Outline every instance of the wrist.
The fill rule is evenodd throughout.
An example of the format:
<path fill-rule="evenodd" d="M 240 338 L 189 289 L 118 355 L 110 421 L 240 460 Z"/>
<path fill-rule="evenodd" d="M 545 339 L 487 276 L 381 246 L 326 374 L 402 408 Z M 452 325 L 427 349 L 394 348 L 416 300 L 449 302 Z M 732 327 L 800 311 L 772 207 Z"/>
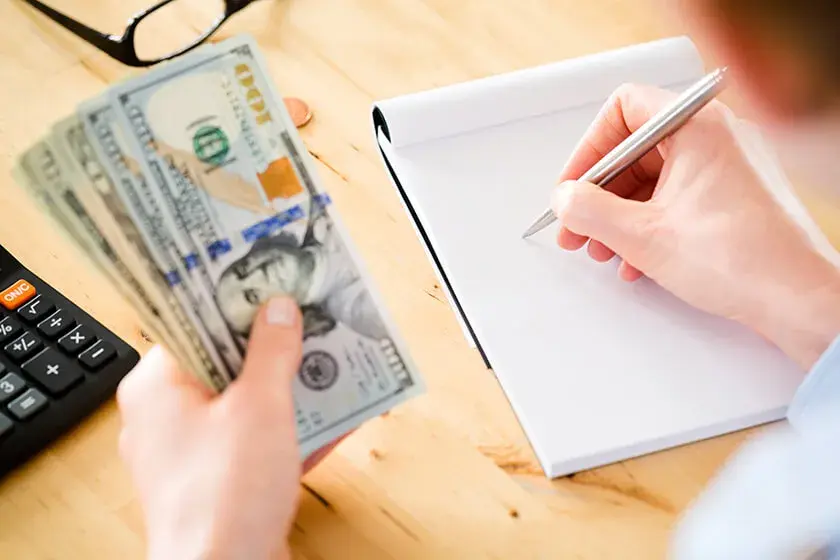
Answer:
<path fill-rule="evenodd" d="M 796 278 L 785 282 L 776 282 L 766 290 L 763 308 L 750 323 L 756 331 L 778 347 L 806 371 L 810 370 L 813 365 L 840 333 L 840 270 L 820 256 L 809 266 L 796 269 Z"/>
<path fill-rule="evenodd" d="M 168 534 L 170 535 L 150 535 L 148 539 L 146 560 L 165 560 L 176 558 L 187 560 L 215 560 L 222 557 L 208 542 L 183 535 Z"/>
<path fill-rule="evenodd" d="M 149 533 L 146 560 L 170 560 L 174 558 L 181 560 L 238 560 L 242 558 L 273 560 L 291 560 L 292 556 L 286 537 L 276 536 L 263 543 L 246 535 L 231 535 L 228 531 L 204 530 L 182 526 L 171 525 Z"/>

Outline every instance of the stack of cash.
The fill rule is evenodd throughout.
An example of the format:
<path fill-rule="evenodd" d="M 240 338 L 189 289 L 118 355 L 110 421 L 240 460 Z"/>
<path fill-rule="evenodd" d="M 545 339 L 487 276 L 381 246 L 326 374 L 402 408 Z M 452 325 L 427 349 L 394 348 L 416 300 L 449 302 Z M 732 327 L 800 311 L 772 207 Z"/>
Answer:
<path fill-rule="evenodd" d="M 304 455 L 423 391 L 423 383 L 407 355 L 402 342 L 315 173 L 314 166 L 272 82 L 253 39 L 244 35 L 202 48 L 114 86 L 98 98 L 84 103 L 18 158 L 14 172 L 16 180 L 130 302 L 153 335 L 191 372 L 214 391 L 222 392 L 240 372 L 254 315 L 268 298 L 282 294 L 296 298 L 304 317 L 303 358 L 294 387 L 299 437 Z"/>

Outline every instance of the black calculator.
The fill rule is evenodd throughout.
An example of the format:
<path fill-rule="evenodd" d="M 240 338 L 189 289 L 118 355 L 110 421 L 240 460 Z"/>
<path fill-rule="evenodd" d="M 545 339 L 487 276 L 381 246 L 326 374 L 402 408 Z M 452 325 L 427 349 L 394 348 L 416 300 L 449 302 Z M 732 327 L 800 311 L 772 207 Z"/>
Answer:
<path fill-rule="evenodd" d="M 70 430 L 112 396 L 121 380 L 140 361 L 138 352 L 25 267 L 5 249 L 0 246 L 0 477 L 29 460 L 55 440 Z"/>

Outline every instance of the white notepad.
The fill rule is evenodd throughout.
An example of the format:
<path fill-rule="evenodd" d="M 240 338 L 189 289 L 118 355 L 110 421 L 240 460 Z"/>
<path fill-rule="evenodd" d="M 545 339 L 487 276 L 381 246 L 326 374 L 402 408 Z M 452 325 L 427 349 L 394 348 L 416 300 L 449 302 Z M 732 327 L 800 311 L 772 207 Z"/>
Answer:
<path fill-rule="evenodd" d="M 646 83 L 680 91 L 706 73 L 693 44 L 687 38 L 673 38 L 377 102 L 373 111 L 374 131 L 385 163 L 424 244 L 469 340 L 477 345 L 502 386 L 548 477 L 556 477 L 783 418 L 788 404 L 804 373 L 779 351 L 745 328 L 691 309 L 646 279 L 629 285 L 617 278 L 615 265 L 594 263 L 583 251 L 566 252 L 555 246 L 556 225 L 525 241 L 520 234 L 547 206 L 550 191 L 565 161 L 610 93 L 623 82 Z"/>

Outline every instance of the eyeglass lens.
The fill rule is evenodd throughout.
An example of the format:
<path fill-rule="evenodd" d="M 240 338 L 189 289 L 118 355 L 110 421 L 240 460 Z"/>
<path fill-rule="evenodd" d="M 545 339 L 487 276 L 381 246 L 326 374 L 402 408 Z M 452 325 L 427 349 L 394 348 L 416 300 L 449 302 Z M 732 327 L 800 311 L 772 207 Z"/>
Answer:
<path fill-rule="evenodd" d="M 225 2 L 221 0 L 176 0 L 159 8 L 141 20 L 135 31 L 135 47 L 138 58 L 144 61 L 155 61 L 181 51 L 193 43 L 215 27 L 223 16 L 225 11 Z"/>

